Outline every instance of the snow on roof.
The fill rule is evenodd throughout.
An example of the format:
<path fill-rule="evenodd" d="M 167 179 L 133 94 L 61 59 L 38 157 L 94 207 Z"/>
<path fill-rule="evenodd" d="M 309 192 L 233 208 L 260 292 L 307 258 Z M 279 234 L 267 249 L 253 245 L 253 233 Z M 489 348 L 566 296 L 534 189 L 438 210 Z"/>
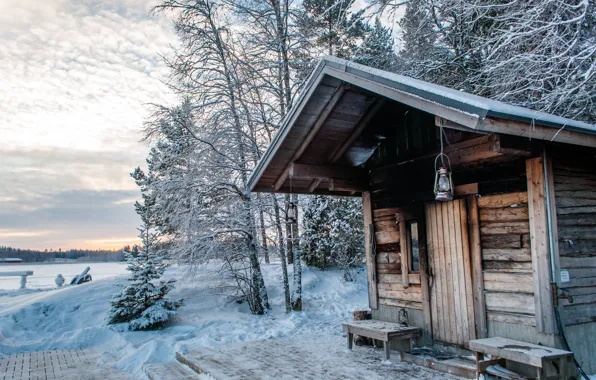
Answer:
<path fill-rule="evenodd" d="M 405 76 L 373 68 L 331 56 L 325 56 L 315 70 L 317 72 L 325 66 L 329 66 L 358 75 L 367 74 L 367 77 L 374 76 L 373 80 L 380 80 L 386 85 L 448 107 L 458 109 L 464 112 L 477 115 L 482 119 L 487 116 L 527 122 L 557 128 L 565 128 L 585 133 L 596 134 L 596 125 L 591 124 L 517 106 L 475 95 Z"/>

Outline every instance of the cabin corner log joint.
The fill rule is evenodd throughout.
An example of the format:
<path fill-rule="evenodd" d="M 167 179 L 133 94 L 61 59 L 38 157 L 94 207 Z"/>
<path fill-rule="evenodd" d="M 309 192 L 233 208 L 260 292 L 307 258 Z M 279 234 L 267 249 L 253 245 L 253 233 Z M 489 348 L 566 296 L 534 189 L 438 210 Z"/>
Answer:
<path fill-rule="evenodd" d="M 596 349 L 596 126 L 510 105 L 327 56 L 314 70 L 297 101 L 248 181 L 252 191 L 362 197 L 369 303 L 374 320 L 397 322 L 400 309 L 407 310 L 410 324 L 421 328 L 421 343 L 468 348 L 471 340 L 498 336 L 562 349 L 560 335 L 564 332 L 571 349 L 588 372 L 596 372 L 596 363 L 588 359 Z M 440 132 L 446 139 L 443 151 L 450 158 L 455 189 L 454 201 L 435 202 L 433 190 L 435 156 L 440 152 Z"/>

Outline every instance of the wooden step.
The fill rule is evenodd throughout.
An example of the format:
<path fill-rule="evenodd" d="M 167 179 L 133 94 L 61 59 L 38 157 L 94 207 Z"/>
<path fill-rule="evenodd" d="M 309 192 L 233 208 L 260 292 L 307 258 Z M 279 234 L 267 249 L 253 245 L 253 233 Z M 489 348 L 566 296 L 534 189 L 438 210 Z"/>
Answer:
<path fill-rule="evenodd" d="M 200 379 L 197 373 L 186 366 L 177 361 L 172 362 L 162 363 L 153 363 L 144 365 L 143 370 L 150 380 L 176 380 L 180 379 L 185 380 L 195 380 Z"/>
<path fill-rule="evenodd" d="M 465 378 L 474 379 L 476 375 L 476 367 L 474 361 L 465 359 L 450 354 L 451 358 L 443 359 L 427 355 L 417 355 L 407 352 L 401 352 L 401 360 L 406 362 L 433 369 L 442 372 Z"/>

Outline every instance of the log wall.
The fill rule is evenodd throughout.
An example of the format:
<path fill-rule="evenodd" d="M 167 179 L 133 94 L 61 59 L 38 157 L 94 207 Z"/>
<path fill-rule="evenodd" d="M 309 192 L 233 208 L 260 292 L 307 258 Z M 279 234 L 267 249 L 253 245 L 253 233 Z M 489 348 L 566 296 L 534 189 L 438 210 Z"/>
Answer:
<path fill-rule="evenodd" d="M 422 310 L 422 290 L 420 284 L 420 273 L 409 273 L 409 287 L 403 287 L 401 258 L 400 235 L 399 227 L 395 214 L 401 210 L 397 208 L 387 208 L 382 209 L 373 210 L 373 222 L 375 229 L 377 282 L 379 304 L 387 306 L 404 307 L 418 310 Z"/>
<path fill-rule="evenodd" d="M 559 257 L 560 270 L 566 270 L 569 275 L 569 282 L 559 282 L 560 292 L 573 297 L 572 304 L 567 300 L 561 300 L 562 305 L 561 318 L 571 349 L 576 352 L 576 357 L 584 369 L 591 373 L 596 372 L 596 364 L 593 359 L 593 355 L 596 350 L 596 174 L 594 168 L 581 168 L 573 164 L 565 164 L 555 159 L 553 163 L 554 186 L 557 217 Z"/>
<path fill-rule="evenodd" d="M 478 197 L 483 277 L 487 318 L 489 322 L 500 322 L 535 326 L 535 313 L 534 288 L 530 247 L 528 204 L 528 198 L 527 191 Z"/>

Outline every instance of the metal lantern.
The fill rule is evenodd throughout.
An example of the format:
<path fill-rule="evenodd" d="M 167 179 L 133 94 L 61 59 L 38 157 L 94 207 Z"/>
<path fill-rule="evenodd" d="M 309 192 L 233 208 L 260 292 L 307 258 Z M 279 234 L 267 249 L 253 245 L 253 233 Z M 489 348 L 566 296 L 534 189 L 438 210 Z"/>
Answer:
<path fill-rule="evenodd" d="M 295 203 L 294 202 L 290 202 L 288 205 L 287 216 L 287 223 L 296 223 L 297 221 L 297 207 Z"/>
<path fill-rule="evenodd" d="M 435 169 L 436 171 L 435 176 L 434 187 L 435 199 L 438 201 L 451 201 L 453 198 L 453 188 L 454 188 L 452 180 L 450 162 L 448 156 L 442 153 L 436 157 L 435 162 Z M 443 165 L 437 169 L 437 163 L 440 156 Z M 448 165 L 445 165 L 444 158 L 446 156 Z"/>

